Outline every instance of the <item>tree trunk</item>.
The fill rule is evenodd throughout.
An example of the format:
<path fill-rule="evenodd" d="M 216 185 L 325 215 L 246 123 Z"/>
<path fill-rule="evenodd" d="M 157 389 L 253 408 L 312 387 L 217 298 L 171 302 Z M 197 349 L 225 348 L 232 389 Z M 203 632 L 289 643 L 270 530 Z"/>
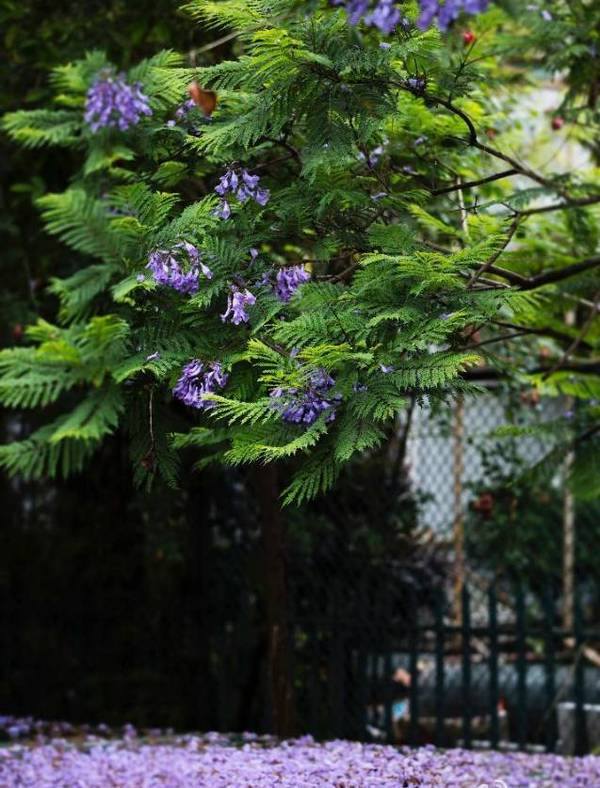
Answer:
<path fill-rule="evenodd" d="M 260 507 L 264 554 L 267 623 L 268 673 L 271 707 L 274 733 L 280 738 L 288 738 L 294 734 L 294 702 L 289 649 L 289 634 L 287 610 L 286 563 L 282 509 L 279 502 L 279 488 L 277 467 L 273 464 L 255 469 L 255 481 Z"/>

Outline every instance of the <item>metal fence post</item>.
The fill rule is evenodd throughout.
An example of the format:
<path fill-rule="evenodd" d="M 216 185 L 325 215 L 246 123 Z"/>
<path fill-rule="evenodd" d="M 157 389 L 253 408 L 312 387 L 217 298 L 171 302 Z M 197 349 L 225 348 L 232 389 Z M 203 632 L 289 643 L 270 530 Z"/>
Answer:
<path fill-rule="evenodd" d="M 470 594 L 466 582 L 462 589 L 462 660 L 463 720 L 462 724 L 463 734 L 463 742 L 465 748 L 470 748 L 472 735 L 471 721 L 471 654 L 470 641 L 471 631 L 470 608 Z"/>
<path fill-rule="evenodd" d="M 411 604 L 410 647 L 410 662 L 409 669 L 410 673 L 409 704 L 410 711 L 409 732 L 409 743 L 416 746 L 419 742 L 418 740 L 419 716 L 419 677 L 418 673 L 419 669 L 418 663 L 419 647 L 418 609 L 414 593 L 411 592 L 410 598 Z"/>
<path fill-rule="evenodd" d="M 556 723 L 556 670 L 554 642 L 554 633 L 555 613 L 552 593 L 548 588 L 543 597 L 544 621 L 545 663 L 545 689 L 547 710 L 544 716 L 545 730 L 545 744 L 548 752 L 554 752 L 556 745 L 557 734 Z"/>
<path fill-rule="evenodd" d="M 574 701 L 575 699 L 575 755 L 585 755 L 588 750 L 588 743 L 586 713 L 584 703 L 585 698 L 584 675 L 585 670 L 583 649 L 584 645 L 584 634 L 582 630 L 582 626 L 580 602 L 578 592 L 574 589 L 573 602 L 573 615 L 575 651 Z"/>
<path fill-rule="evenodd" d="M 359 586 L 358 621 L 354 623 L 352 639 L 355 657 L 352 667 L 356 683 L 356 690 L 352 707 L 356 722 L 353 733 L 353 737 L 364 738 L 367 727 L 368 688 L 367 683 L 367 659 L 369 644 L 368 596 L 367 592 L 368 582 L 367 573 L 363 567 Z"/>
<path fill-rule="evenodd" d="M 489 701 L 490 723 L 490 740 L 492 748 L 497 748 L 499 740 L 499 728 L 498 705 L 499 701 L 498 686 L 498 639 L 497 616 L 497 599 L 495 581 L 490 587 L 488 593 L 488 618 L 490 649 L 489 658 Z"/>
<path fill-rule="evenodd" d="M 341 578 L 336 576 L 333 582 L 333 593 L 331 615 L 331 631 L 328 679 L 331 716 L 331 724 L 328 734 L 337 738 L 342 735 L 342 728 L 344 721 L 343 716 L 344 669 L 343 636 L 341 614 Z"/>
<path fill-rule="evenodd" d="M 384 727 L 388 743 L 393 743 L 395 738 L 394 734 L 393 715 L 392 702 L 393 704 L 392 691 L 392 653 L 391 655 L 392 644 L 389 629 L 391 622 L 391 607 L 389 593 L 384 588 L 383 592 L 385 617 L 384 615 L 384 628 L 383 647 L 384 651 L 383 666 L 383 692 L 384 714 Z"/>
<path fill-rule="evenodd" d="M 444 745 L 445 683 L 445 668 L 444 664 L 445 646 L 445 642 L 444 638 L 445 634 L 443 617 L 445 597 L 442 589 L 438 589 L 436 596 L 435 607 L 435 707 L 436 714 L 435 733 L 435 745 L 440 746 Z"/>
<path fill-rule="evenodd" d="M 520 747 L 525 748 L 527 736 L 527 678 L 526 645 L 525 601 L 522 587 L 520 582 L 516 589 L 516 634 L 517 702 L 517 740 Z"/>

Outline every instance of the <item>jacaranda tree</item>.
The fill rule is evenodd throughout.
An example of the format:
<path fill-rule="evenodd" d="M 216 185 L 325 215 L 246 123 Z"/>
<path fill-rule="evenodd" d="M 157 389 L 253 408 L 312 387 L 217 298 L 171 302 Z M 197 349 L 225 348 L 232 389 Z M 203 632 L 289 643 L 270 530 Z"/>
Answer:
<path fill-rule="evenodd" d="M 48 231 L 91 260 L 89 265 L 49 285 L 59 304 L 55 323 L 40 320 L 26 330 L 27 344 L 0 353 L 0 402 L 7 407 L 46 409 L 49 420 L 26 439 L 0 447 L 0 464 L 12 474 L 39 476 L 78 471 L 105 436 L 121 427 L 129 433 L 134 472 L 141 484 L 159 474 L 176 484 L 178 450 L 194 447 L 200 465 L 217 460 L 232 464 L 285 465 L 293 471 L 281 500 L 287 504 L 303 502 L 330 488 L 349 459 L 382 443 L 411 398 L 442 401 L 473 388 L 484 367 L 527 378 L 543 390 L 582 398 L 576 415 L 536 428 L 554 432 L 557 455 L 577 443 L 584 489 L 599 491 L 589 461 L 597 456 L 598 408 L 588 399 L 599 392 L 597 210 L 600 184 L 591 160 L 585 170 L 564 169 L 542 155 L 545 136 L 570 134 L 579 149 L 597 157 L 598 29 L 592 4 L 557 2 L 534 5 L 463 0 L 297 2 L 293 0 L 190 0 L 186 10 L 200 23 L 236 39 L 237 60 L 191 68 L 174 52 L 162 52 L 121 74 L 98 51 L 54 71 L 55 106 L 5 115 L 4 128 L 14 141 L 32 149 L 45 145 L 80 150 L 81 166 L 68 190 L 38 200 Z M 520 103 L 542 64 L 563 73 L 564 88 L 554 112 L 539 127 L 527 127 Z"/>

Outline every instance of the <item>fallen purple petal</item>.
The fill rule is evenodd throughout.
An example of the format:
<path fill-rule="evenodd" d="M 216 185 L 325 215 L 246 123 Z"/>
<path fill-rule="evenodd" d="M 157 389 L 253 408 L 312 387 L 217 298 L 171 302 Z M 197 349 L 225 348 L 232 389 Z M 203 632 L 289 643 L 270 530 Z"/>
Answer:
<path fill-rule="evenodd" d="M 105 726 L 75 728 L 67 723 L 38 723 L 29 718 L 22 720 L 7 717 L 4 730 L 10 726 L 19 728 L 18 736 L 30 735 L 31 741 L 16 741 L 0 749 L 0 786 L 14 788 L 27 785 L 39 788 L 103 788 L 107 786 L 168 786 L 172 788 L 226 787 L 245 788 L 334 786 L 351 788 L 372 788 L 405 786 L 471 788 L 478 786 L 536 786 L 544 788 L 600 785 L 600 756 L 576 758 L 536 753 L 452 750 L 437 750 L 430 746 L 414 749 L 337 740 L 317 744 L 310 735 L 283 742 L 253 733 L 227 734 L 212 732 L 199 735 L 173 735 L 170 731 L 152 730 L 138 732 L 132 725 L 124 725 L 118 738 Z"/>

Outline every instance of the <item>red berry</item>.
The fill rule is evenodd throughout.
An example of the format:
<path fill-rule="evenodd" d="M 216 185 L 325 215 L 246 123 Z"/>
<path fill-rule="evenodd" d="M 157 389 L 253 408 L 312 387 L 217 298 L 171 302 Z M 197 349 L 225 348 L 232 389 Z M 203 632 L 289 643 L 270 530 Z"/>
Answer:
<path fill-rule="evenodd" d="M 550 349 L 546 346 L 543 346 L 539 348 L 538 355 L 540 359 L 544 360 L 550 358 L 552 354 Z"/>
<path fill-rule="evenodd" d="M 564 118 L 560 116 L 556 116 L 552 118 L 551 125 L 552 129 L 556 131 L 561 129 L 564 126 L 565 122 Z"/>
<path fill-rule="evenodd" d="M 468 30 L 463 32 L 462 36 L 464 45 L 469 46 L 475 42 L 476 38 L 475 34 L 472 31 Z"/>
<path fill-rule="evenodd" d="M 530 390 L 520 392 L 520 399 L 523 404 L 532 407 L 536 407 L 540 402 L 540 396 L 539 392 L 535 389 L 528 389 Z"/>
<path fill-rule="evenodd" d="M 494 496 L 489 492 L 482 492 L 479 496 L 471 505 L 473 510 L 481 514 L 485 519 L 489 519 L 494 508 Z"/>

